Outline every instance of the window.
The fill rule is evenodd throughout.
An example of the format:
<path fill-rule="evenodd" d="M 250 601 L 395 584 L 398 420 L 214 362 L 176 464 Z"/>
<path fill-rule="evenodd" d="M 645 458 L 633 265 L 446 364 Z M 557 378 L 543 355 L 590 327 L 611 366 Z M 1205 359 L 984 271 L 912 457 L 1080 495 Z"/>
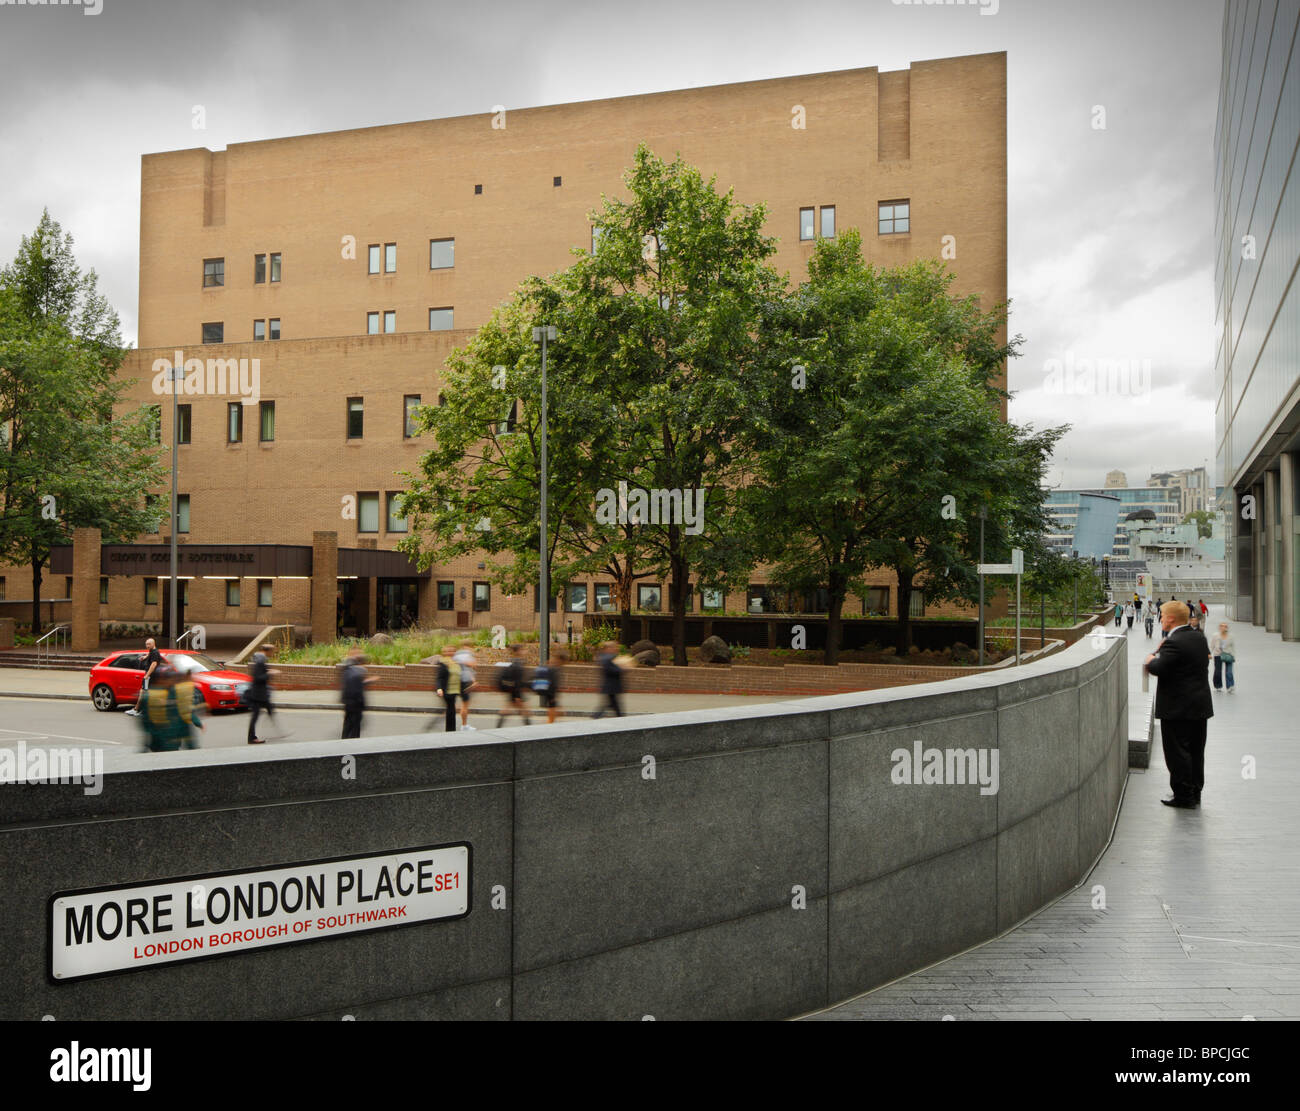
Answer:
<path fill-rule="evenodd" d="M 766 585 L 750 584 L 747 591 L 747 611 L 757 613 L 772 612 L 769 589 Z"/>
<path fill-rule="evenodd" d="M 144 605 L 154 605 L 158 604 L 159 598 L 159 580 L 156 578 L 144 578 Z"/>
<path fill-rule="evenodd" d="M 191 434 L 192 408 L 191 404 L 177 404 L 177 443 L 187 445 L 191 443 Z"/>
<path fill-rule="evenodd" d="M 402 492 L 387 492 L 387 531 L 391 533 L 404 533 L 408 531 L 408 520 L 400 511 L 400 503 L 402 496 Z"/>
<path fill-rule="evenodd" d="M 595 612 L 606 613 L 615 612 L 615 602 L 613 597 L 611 584 L 596 584 L 594 589 L 595 593 L 594 599 L 595 607 Z"/>
<path fill-rule="evenodd" d="M 239 607 L 241 604 L 241 582 L 238 580 L 228 580 L 225 585 L 225 603 L 227 607 Z"/>
<path fill-rule="evenodd" d="M 224 322 L 209 322 L 202 324 L 202 344 L 219 344 L 224 342 Z"/>
<path fill-rule="evenodd" d="M 535 583 L 532 588 L 533 594 L 533 606 L 534 612 L 538 612 L 538 603 L 539 585 Z M 550 613 L 555 613 L 557 608 L 557 599 L 555 593 L 551 595 L 548 607 Z M 552 582 L 550 586 L 553 592 L 556 586 Z"/>
<path fill-rule="evenodd" d="M 570 584 L 566 590 L 566 602 L 565 607 L 567 612 L 576 613 L 587 613 L 588 589 L 586 584 Z"/>
<path fill-rule="evenodd" d="M 473 582 L 473 611 L 478 612 L 487 612 L 490 608 L 490 584 L 486 582 Z"/>
<path fill-rule="evenodd" d="M 362 438 L 363 434 L 364 414 L 364 402 L 362 398 L 353 397 L 347 399 L 347 438 L 352 439 Z"/>
<path fill-rule="evenodd" d="M 799 209 L 799 237 L 801 241 L 811 240 L 815 238 L 815 210 L 810 207 Z"/>
<path fill-rule="evenodd" d="M 65 598 L 70 599 L 72 598 L 73 590 L 73 576 L 65 576 Z"/>
<path fill-rule="evenodd" d="M 186 534 L 190 532 L 190 494 L 178 494 L 176 508 L 177 513 L 176 532 Z"/>
<path fill-rule="evenodd" d="M 378 244 L 371 244 L 368 249 L 368 274 L 376 274 L 380 273 L 381 246 Z"/>
<path fill-rule="evenodd" d="M 386 273 L 392 273 L 396 271 L 397 249 L 395 243 L 387 243 L 384 247 L 384 269 Z"/>
<path fill-rule="evenodd" d="M 924 596 L 920 591 L 914 590 L 909 597 L 909 616 L 913 618 L 923 617 L 925 613 Z"/>
<path fill-rule="evenodd" d="M 255 254 L 254 275 L 254 284 L 261 284 L 266 282 L 266 254 Z"/>
<path fill-rule="evenodd" d="M 638 609 L 656 611 L 661 610 L 662 594 L 660 585 L 638 584 Z"/>
<path fill-rule="evenodd" d="M 4 600 L 6 597 L 5 577 L 0 576 L 0 600 Z"/>
<path fill-rule="evenodd" d="M 822 238 L 835 238 L 835 206 L 822 206 L 820 210 L 821 223 L 820 234 Z"/>
<path fill-rule="evenodd" d="M 685 598 L 685 610 L 688 614 L 694 611 L 694 593 L 690 588 L 688 583 L 688 586 Z"/>
<path fill-rule="evenodd" d="M 910 227 L 910 203 L 907 199 L 887 202 L 880 202 L 878 206 L 878 230 L 880 235 L 909 233 Z"/>
<path fill-rule="evenodd" d="M 454 254 L 455 242 L 454 238 L 430 240 L 430 269 L 445 269 L 454 268 Z"/>
<path fill-rule="evenodd" d="M 268 608 L 272 606 L 272 580 L 262 579 L 257 580 L 258 607 L 263 608 Z"/>
<path fill-rule="evenodd" d="M 243 429 L 243 406 L 242 402 L 227 403 L 228 443 L 242 443 Z"/>
<path fill-rule="evenodd" d="M 602 229 L 597 226 L 591 226 L 591 254 L 593 255 L 597 253 L 599 243 L 602 233 Z"/>
<path fill-rule="evenodd" d="M 829 589 L 820 587 L 813 590 L 805 592 L 802 598 L 802 608 L 801 612 L 813 614 L 829 613 Z"/>
<path fill-rule="evenodd" d="M 888 616 L 890 612 L 890 588 L 886 586 L 868 587 L 863 599 L 863 614 L 870 616 Z"/>
<path fill-rule="evenodd" d="M 392 334 L 396 332 L 395 315 L 395 310 L 386 310 L 383 315 L 383 330 L 385 334 Z"/>
<path fill-rule="evenodd" d="M 703 610 L 723 610 L 725 602 L 725 595 L 723 591 L 719 589 L 710 589 L 706 588 L 701 591 L 701 602 Z"/>
<path fill-rule="evenodd" d="M 444 330 L 451 330 L 453 326 L 453 308 L 448 307 L 431 308 L 429 315 L 429 330 L 433 331 Z"/>
<path fill-rule="evenodd" d="M 367 334 L 372 335 L 379 334 L 380 330 L 380 314 L 377 312 L 367 312 Z"/>
<path fill-rule="evenodd" d="M 475 195 L 481 195 L 483 192 L 483 184 L 475 184 L 474 191 Z"/>
<path fill-rule="evenodd" d="M 101 577 L 99 581 L 99 604 L 104 605 L 108 605 L 108 591 L 109 581 L 107 577 Z"/>
<path fill-rule="evenodd" d="M 280 318 L 271 318 L 269 321 L 269 338 L 272 340 L 279 340 L 281 336 Z"/>
<path fill-rule="evenodd" d="M 261 401 L 259 405 L 259 441 L 264 443 L 275 441 L 275 401 Z"/>
<path fill-rule="evenodd" d="M 379 493 L 360 493 L 358 497 L 358 532 L 365 533 L 377 533 L 379 521 Z"/>
<path fill-rule="evenodd" d="M 265 319 L 259 319 L 254 321 L 253 326 L 253 337 L 254 341 L 264 341 L 266 333 L 265 330 Z"/>
<path fill-rule="evenodd" d="M 281 253 L 272 253 L 270 256 L 270 282 L 275 283 L 280 282 L 281 278 Z"/>
<path fill-rule="evenodd" d="M 437 581 L 437 608 L 441 611 L 450 611 L 455 609 L 455 581 Z"/>
<path fill-rule="evenodd" d="M 413 438 L 416 434 L 416 415 L 421 399 L 420 395 L 405 395 L 403 401 L 403 438 Z"/>
<path fill-rule="evenodd" d="M 203 287 L 219 287 L 224 286 L 224 258 L 203 260 Z"/>
<path fill-rule="evenodd" d="M 562 176 L 553 176 L 553 187 L 560 187 L 562 184 Z"/>

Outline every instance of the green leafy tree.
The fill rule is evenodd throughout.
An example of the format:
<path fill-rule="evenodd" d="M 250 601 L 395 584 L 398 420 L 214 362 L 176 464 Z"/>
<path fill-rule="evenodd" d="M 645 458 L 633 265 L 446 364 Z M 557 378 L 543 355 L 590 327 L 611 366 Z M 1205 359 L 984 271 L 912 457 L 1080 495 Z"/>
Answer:
<path fill-rule="evenodd" d="M 46 211 L 32 236 L 23 238 L 14 262 L 0 271 L 0 426 L 7 428 L 7 450 L 0 450 L 0 560 L 27 563 L 33 573 L 33 634 L 41 632 L 40 601 L 43 572 L 53 545 L 69 543 L 74 527 L 100 527 L 107 542 L 124 541 L 157 526 L 157 515 L 145 509 L 145 491 L 161 482 L 165 472 L 156 447 L 155 424 L 147 407 L 120 413 L 115 407 L 126 384 L 115 377 L 125 355 L 118 331 L 118 318 L 99 291 L 94 270 L 82 273 L 73 256 L 72 239 Z"/>
<path fill-rule="evenodd" d="M 1213 534 L 1213 527 L 1214 515 L 1210 510 L 1192 510 L 1184 516 L 1182 524 L 1195 523 L 1197 527 L 1197 534 L 1200 539 L 1210 538 Z"/>

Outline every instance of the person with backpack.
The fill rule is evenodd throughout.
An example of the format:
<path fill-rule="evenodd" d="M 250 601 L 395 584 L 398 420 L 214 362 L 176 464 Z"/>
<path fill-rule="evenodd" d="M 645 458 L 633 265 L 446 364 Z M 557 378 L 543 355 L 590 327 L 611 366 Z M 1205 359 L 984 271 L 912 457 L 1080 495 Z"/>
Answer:
<path fill-rule="evenodd" d="M 456 731 L 457 702 L 463 691 L 463 667 L 454 659 L 452 646 L 448 643 L 443 646 L 435 680 L 436 694 L 445 701 L 445 731 L 450 732 Z"/>
<path fill-rule="evenodd" d="M 510 659 L 506 666 L 498 668 L 498 688 L 506 697 L 496 728 L 501 728 L 509 714 L 517 712 L 522 717 L 524 725 L 531 725 L 530 712 L 523 699 L 526 680 L 523 662 L 521 657 L 522 647 L 517 643 L 509 645 Z"/>
<path fill-rule="evenodd" d="M 556 646 L 547 665 L 540 666 L 535 670 L 531 688 L 538 695 L 540 704 L 547 709 L 547 724 L 555 723 L 558 712 L 558 692 L 560 688 L 560 673 L 567 659 L 566 649 Z"/>
<path fill-rule="evenodd" d="M 605 642 L 596 658 L 596 662 L 601 672 L 601 692 L 605 695 L 606 703 L 600 707 L 594 716 L 595 720 L 603 717 L 608 708 L 617 716 L 624 716 L 619 699 L 623 689 L 623 672 L 616 660 L 619 646 L 613 642 Z"/>

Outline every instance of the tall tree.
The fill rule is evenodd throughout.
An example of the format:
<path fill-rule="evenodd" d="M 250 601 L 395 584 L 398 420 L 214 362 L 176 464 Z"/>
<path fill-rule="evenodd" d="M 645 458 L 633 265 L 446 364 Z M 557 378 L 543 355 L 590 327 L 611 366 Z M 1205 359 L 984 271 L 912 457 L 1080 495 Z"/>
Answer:
<path fill-rule="evenodd" d="M 41 633 L 40 599 L 44 568 L 54 545 L 68 542 L 75 527 L 99 527 L 108 541 L 128 539 L 155 526 L 157 515 L 146 509 L 145 490 L 160 483 L 165 472 L 155 442 L 156 425 L 147 407 L 119 413 L 116 406 L 126 385 L 115 376 L 126 354 L 119 337 L 117 316 L 98 290 L 95 271 L 82 272 L 74 260 L 72 238 L 45 212 L 32 236 L 23 238 L 14 261 L 0 272 L 0 424 L 8 429 L 7 450 L 0 451 L 0 559 L 29 564 L 33 576 L 32 629 Z"/>

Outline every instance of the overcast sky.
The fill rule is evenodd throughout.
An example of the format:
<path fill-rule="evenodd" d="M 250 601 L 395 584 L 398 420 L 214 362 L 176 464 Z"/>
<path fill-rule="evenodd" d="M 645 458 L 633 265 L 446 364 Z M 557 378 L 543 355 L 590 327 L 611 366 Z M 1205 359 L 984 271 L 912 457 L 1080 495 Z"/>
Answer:
<path fill-rule="evenodd" d="M 653 0 L 647 3 L 522 0 L 453 4 L 435 0 L 90 0 L 101 9 L 0 6 L 0 259 L 9 260 L 46 206 L 74 237 L 81 265 L 95 267 L 132 343 L 136 336 L 140 157 L 143 153 L 245 141 L 514 108 L 868 66 L 900 70 L 916 60 L 1003 50 L 1008 53 L 1009 277 L 1013 329 L 1027 340 L 1011 371 L 1011 419 L 1040 426 L 1070 422 L 1048 479 L 1053 485 L 1100 486 L 1107 470 L 1119 468 L 1138 486 L 1151 471 L 1214 463 L 1213 140 L 1219 74 L 1223 0 L 1169 0 L 1072 3 L 1059 0 L 989 0 L 988 5 L 908 6 L 885 0 Z M 1090 385 L 1086 365 L 1095 360 L 1123 361 Z M 191 128 L 195 104 L 206 107 L 206 131 Z"/>

